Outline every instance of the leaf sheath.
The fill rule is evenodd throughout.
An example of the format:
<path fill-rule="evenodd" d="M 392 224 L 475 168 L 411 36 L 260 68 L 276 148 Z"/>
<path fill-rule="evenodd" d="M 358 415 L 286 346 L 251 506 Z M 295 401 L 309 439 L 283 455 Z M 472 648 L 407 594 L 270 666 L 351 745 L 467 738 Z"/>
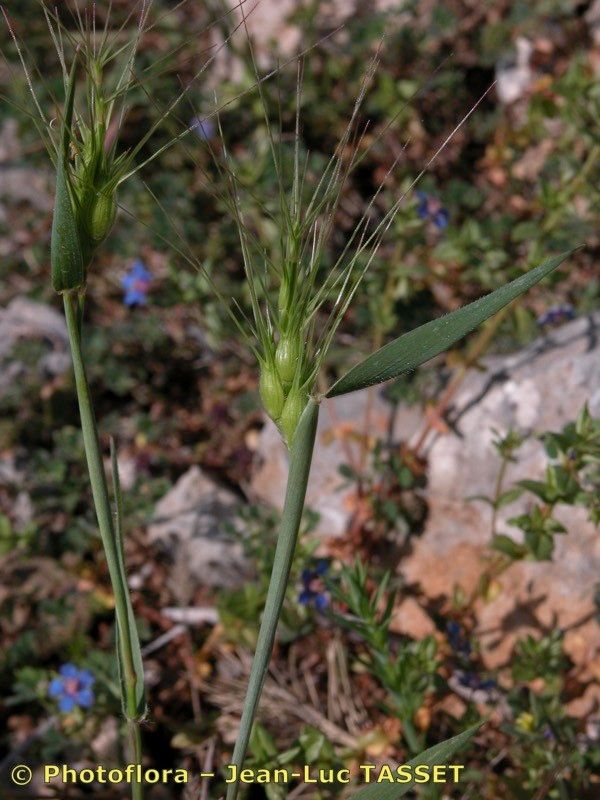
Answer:
<path fill-rule="evenodd" d="M 290 463 L 284 507 L 265 607 L 260 627 L 256 650 L 251 670 L 239 731 L 231 762 L 241 769 L 246 753 L 253 723 L 256 714 L 274 643 L 276 631 L 285 595 L 302 515 L 313 452 L 319 408 L 319 404 L 311 399 L 303 412 L 293 438 L 290 454 Z M 239 786 L 235 783 L 228 786 L 226 800 L 236 800 Z"/>
<path fill-rule="evenodd" d="M 101 454 L 94 411 L 81 348 L 81 308 L 77 292 L 66 291 L 63 295 L 68 334 L 70 343 L 85 452 L 97 519 L 114 594 L 117 637 L 117 654 L 121 676 L 123 710 L 126 717 L 131 746 L 131 752 L 137 763 L 141 763 L 141 743 L 139 723 L 145 711 L 144 678 L 139 640 L 128 588 L 120 536 L 121 516 L 121 498 L 117 472 L 114 476 L 117 506 L 117 529 L 113 522 L 112 511 L 105 472 Z M 142 800 L 142 785 L 136 781 L 132 783 L 132 800 Z"/>

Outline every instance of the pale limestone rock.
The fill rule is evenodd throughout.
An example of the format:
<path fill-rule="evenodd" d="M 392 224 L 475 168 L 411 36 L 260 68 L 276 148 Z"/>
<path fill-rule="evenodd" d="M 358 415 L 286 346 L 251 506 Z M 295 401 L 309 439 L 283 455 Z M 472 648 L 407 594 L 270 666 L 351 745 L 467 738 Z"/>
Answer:
<path fill-rule="evenodd" d="M 232 535 L 228 528 L 236 529 L 238 500 L 231 492 L 217 485 L 197 467 L 192 467 L 177 481 L 173 487 L 156 505 L 153 518 L 148 528 L 148 540 L 167 552 L 173 565 L 172 583 L 183 593 L 197 585 L 220 587 L 231 587 L 239 584 L 248 573 L 239 536 Z"/>

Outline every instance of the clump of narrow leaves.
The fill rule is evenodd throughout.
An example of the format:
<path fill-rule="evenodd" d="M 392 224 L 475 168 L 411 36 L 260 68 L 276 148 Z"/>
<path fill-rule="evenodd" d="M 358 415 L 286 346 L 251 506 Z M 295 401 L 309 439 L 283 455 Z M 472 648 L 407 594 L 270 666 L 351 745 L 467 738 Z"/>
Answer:
<path fill-rule="evenodd" d="M 600 484 L 600 421 L 592 416 L 585 405 L 575 422 L 568 423 L 562 431 L 544 433 L 541 438 L 549 461 L 542 480 L 523 479 L 500 495 L 496 502 L 496 507 L 509 504 L 527 492 L 535 498 L 535 503 L 529 511 L 509 519 L 509 523 L 523 532 L 522 544 L 503 534 L 494 535 L 492 546 L 512 559 L 530 558 L 536 560 L 549 560 L 553 555 L 556 535 L 566 533 L 565 527 L 555 516 L 555 509 L 561 505 L 584 507 L 592 524 L 597 525 L 600 521 L 600 505 L 598 500 Z M 512 432 L 499 449 L 503 456 L 515 461 L 515 452 L 523 439 Z"/>
<path fill-rule="evenodd" d="M 373 588 L 364 564 L 358 559 L 351 568 L 344 568 L 341 573 L 339 583 L 332 584 L 332 595 L 348 610 L 335 615 L 338 621 L 358 634 L 364 641 L 366 649 L 361 657 L 363 664 L 388 693 L 391 707 L 400 716 L 404 735 L 412 753 L 417 753 L 423 748 L 423 742 L 414 727 L 414 716 L 434 687 L 438 668 L 437 645 L 434 637 L 428 636 L 419 642 L 402 640 L 393 643 L 390 628 L 396 593 L 389 591 L 390 573 L 386 573 Z"/>

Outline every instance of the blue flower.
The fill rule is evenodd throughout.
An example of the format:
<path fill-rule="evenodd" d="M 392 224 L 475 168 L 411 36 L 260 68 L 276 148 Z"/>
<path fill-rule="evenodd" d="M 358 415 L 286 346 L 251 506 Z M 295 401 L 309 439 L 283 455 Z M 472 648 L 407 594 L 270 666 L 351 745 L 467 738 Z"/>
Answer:
<path fill-rule="evenodd" d="M 460 684 L 466 688 L 476 691 L 490 691 L 496 688 L 497 684 L 493 679 L 484 679 L 476 673 L 472 671 L 463 672 L 458 670 L 455 674 Z"/>
<path fill-rule="evenodd" d="M 138 259 L 133 264 L 129 272 L 122 278 L 121 283 L 124 290 L 124 297 L 123 301 L 125 305 L 131 307 L 137 305 L 142 305 L 146 303 L 152 277 L 151 273 L 147 269 L 142 261 Z"/>
<path fill-rule="evenodd" d="M 562 304 L 553 306 L 544 313 L 539 316 L 536 321 L 538 326 L 543 327 L 557 325 L 575 318 L 575 310 L 571 304 Z"/>
<path fill-rule="evenodd" d="M 463 627 L 457 622 L 453 620 L 447 623 L 446 630 L 448 641 L 453 651 L 458 655 L 466 657 L 469 657 L 472 649 L 471 644 Z"/>
<path fill-rule="evenodd" d="M 439 199 L 422 191 L 417 191 L 416 194 L 418 200 L 417 211 L 419 218 L 430 222 L 439 230 L 443 230 L 448 226 L 449 220 L 449 213 L 447 209 L 443 207 Z"/>
<path fill-rule="evenodd" d="M 298 596 L 298 602 L 303 605 L 307 606 L 312 605 L 315 609 L 321 613 L 325 611 L 329 604 L 329 597 L 325 590 L 323 579 L 329 568 L 329 562 L 325 559 L 319 559 L 310 567 L 303 570 L 301 576 L 302 589 Z"/>
<path fill-rule="evenodd" d="M 194 131 L 199 138 L 204 141 L 207 141 L 213 138 L 215 134 L 215 124 L 211 120 L 198 115 L 191 119 L 190 124 L 190 129 Z"/>
<path fill-rule="evenodd" d="M 543 730 L 542 733 L 543 738 L 549 741 L 554 741 L 556 738 L 556 736 L 550 725 L 546 725 Z"/>
<path fill-rule="evenodd" d="M 94 701 L 93 685 L 95 681 L 95 677 L 89 670 L 81 669 L 70 663 L 65 663 L 59 669 L 59 677 L 53 678 L 48 687 L 48 696 L 58 701 L 59 712 L 70 713 L 78 706 L 82 708 L 90 708 Z"/>

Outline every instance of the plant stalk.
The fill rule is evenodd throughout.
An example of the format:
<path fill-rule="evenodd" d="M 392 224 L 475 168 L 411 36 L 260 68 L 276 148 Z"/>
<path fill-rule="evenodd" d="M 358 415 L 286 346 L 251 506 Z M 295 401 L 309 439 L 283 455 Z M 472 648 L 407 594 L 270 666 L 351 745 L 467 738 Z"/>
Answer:
<path fill-rule="evenodd" d="M 116 620 L 118 632 L 118 645 L 122 670 L 123 704 L 127 719 L 127 727 L 131 751 L 136 763 L 141 763 L 141 735 L 139 725 L 139 711 L 137 679 L 134 649 L 137 644 L 137 636 L 133 637 L 130 622 L 132 616 L 131 601 L 120 563 L 119 546 L 115 532 L 106 476 L 102 459 L 96 421 L 81 346 L 81 308 L 79 294 L 75 291 L 65 291 L 63 295 L 64 307 L 75 378 L 75 382 L 86 458 L 96 514 L 114 595 Z M 142 800 L 143 794 L 141 784 L 132 782 L 132 800 Z"/>
<path fill-rule="evenodd" d="M 141 730 L 139 721 L 134 719 L 127 719 L 127 728 L 132 761 L 133 764 L 142 764 L 142 747 Z M 143 800 L 143 791 L 142 784 L 135 780 L 131 783 L 132 800 Z"/>
<path fill-rule="evenodd" d="M 411 755 L 415 756 L 421 752 L 423 748 L 423 742 L 416 731 L 412 720 L 410 716 L 405 715 L 400 718 L 404 737 L 409 747 Z"/>
<path fill-rule="evenodd" d="M 271 576 L 254 658 L 252 665 L 238 734 L 231 762 L 237 767 L 238 774 L 242 768 L 267 671 L 274 643 L 276 631 L 284 600 L 303 511 L 309 474 L 312 461 L 319 408 L 318 403 L 311 398 L 301 417 L 291 443 L 290 454 L 290 464 L 284 505 Z M 226 800 L 236 800 L 240 784 L 236 782 L 228 786 Z"/>

